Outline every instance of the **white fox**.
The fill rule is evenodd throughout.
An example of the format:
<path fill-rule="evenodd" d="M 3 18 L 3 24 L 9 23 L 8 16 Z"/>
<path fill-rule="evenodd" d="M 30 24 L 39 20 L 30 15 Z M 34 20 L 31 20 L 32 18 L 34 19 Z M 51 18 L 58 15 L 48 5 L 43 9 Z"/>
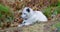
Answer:
<path fill-rule="evenodd" d="M 34 23 L 38 21 L 39 22 L 47 22 L 48 20 L 46 16 L 40 11 L 34 11 L 30 8 L 29 7 L 25 7 L 22 12 L 21 18 L 22 16 L 23 20 L 22 24 L 25 25 L 29 25 Z"/>

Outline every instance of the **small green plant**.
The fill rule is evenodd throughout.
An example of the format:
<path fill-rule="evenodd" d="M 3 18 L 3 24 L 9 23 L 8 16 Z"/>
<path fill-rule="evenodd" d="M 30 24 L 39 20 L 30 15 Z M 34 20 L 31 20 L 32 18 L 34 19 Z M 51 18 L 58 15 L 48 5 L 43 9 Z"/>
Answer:
<path fill-rule="evenodd" d="M 55 8 L 51 6 L 48 7 L 42 10 L 45 12 L 43 12 L 48 18 L 52 16 L 54 14 L 55 15 L 60 14 L 60 6 L 56 6 Z M 53 12 L 52 13 L 52 8 L 54 8 Z"/>
<path fill-rule="evenodd" d="M 60 22 L 57 23 L 53 25 L 56 27 L 60 27 Z"/>
<path fill-rule="evenodd" d="M 9 11 L 9 7 L 5 6 L 1 4 L 0 5 L 0 17 L 2 17 L 3 13 L 6 14 L 7 14 L 11 11 Z"/>
<path fill-rule="evenodd" d="M 57 2 L 57 6 L 60 6 L 60 0 L 56 0 L 59 2 Z"/>
<path fill-rule="evenodd" d="M 5 6 L 1 4 L 0 5 L 0 12 L 3 12 L 8 13 L 9 11 L 9 7 Z"/>
<path fill-rule="evenodd" d="M 44 9 L 43 8 L 44 12 L 43 12 L 48 18 L 51 17 L 52 13 L 51 11 L 52 7 L 48 7 Z"/>
<path fill-rule="evenodd" d="M 60 22 L 54 24 L 50 27 L 53 29 L 58 32 L 60 32 Z M 51 29 L 51 31 L 52 31 L 52 30 Z"/>
<path fill-rule="evenodd" d="M 53 14 L 56 14 L 54 15 L 60 14 L 60 6 L 57 6 L 54 11 Z"/>
<path fill-rule="evenodd" d="M 0 13 L 0 17 L 2 17 L 1 11 Z"/>
<path fill-rule="evenodd" d="M 1 22 L 11 22 L 13 19 L 13 14 L 8 6 L 3 6 L 5 5 L 0 4 L 0 24 L 1 26 Z"/>
<path fill-rule="evenodd" d="M 53 26 L 57 28 L 58 30 L 58 32 L 60 32 L 60 22 L 57 23 L 53 25 Z"/>

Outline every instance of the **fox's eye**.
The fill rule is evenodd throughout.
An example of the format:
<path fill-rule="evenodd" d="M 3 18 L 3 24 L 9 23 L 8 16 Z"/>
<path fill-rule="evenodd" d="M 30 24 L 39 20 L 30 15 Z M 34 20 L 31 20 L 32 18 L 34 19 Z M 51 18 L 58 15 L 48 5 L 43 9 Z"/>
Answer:
<path fill-rule="evenodd" d="M 25 21 L 24 23 L 26 23 Z"/>
<path fill-rule="evenodd" d="M 26 15 L 26 13 L 23 14 Z"/>

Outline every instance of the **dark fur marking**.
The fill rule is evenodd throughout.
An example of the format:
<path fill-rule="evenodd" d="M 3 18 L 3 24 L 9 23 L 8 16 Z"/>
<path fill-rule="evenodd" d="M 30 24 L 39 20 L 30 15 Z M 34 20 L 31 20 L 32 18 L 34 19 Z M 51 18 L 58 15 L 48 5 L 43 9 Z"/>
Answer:
<path fill-rule="evenodd" d="M 27 12 L 31 12 L 30 11 L 29 7 L 28 9 L 26 9 Z"/>

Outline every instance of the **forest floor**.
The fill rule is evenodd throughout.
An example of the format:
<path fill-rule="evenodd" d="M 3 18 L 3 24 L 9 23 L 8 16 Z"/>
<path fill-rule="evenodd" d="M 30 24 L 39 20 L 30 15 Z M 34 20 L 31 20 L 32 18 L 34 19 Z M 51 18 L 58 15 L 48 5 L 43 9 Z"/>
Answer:
<path fill-rule="evenodd" d="M 58 31 L 57 27 L 53 26 L 57 23 L 60 23 L 60 17 L 54 17 L 54 18 L 48 21 L 49 22 L 41 23 L 43 22 L 32 24 L 34 25 L 20 27 L 12 27 L 6 28 L 2 30 L 0 30 L 0 32 L 58 32 Z"/>
<path fill-rule="evenodd" d="M 3 25 L 4 27 L 2 27 L 3 29 L 0 28 L 0 32 L 60 32 L 60 14 L 58 14 L 58 15 L 52 18 L 48 18 L 49 20 L 46 22 L 45 23 L 40 22 L 40 23 L 35 23 L 36 24 L 30 25 L 30 26 L 17 27 L 18 23 L 20 22 L 21 19 L 18 18 L 20 17 L 20 13 L 19 12 L 16 12 L 22 10 L 25 6 L 31 7 L 33 10 L 41 10 L 41 11 L 44 11 L 44 9 L 46 9 L 46 7 L 48 7 L 52 3 L 54 4 L 53 2 L 57 2 L 53 0 L 53 2 L 49 3 L 48 1 L 46 2 L 46 0 L 43 1 L 41 0 L 36 1 L 36 0 L 32 0 L 32 1 L 25 0 L 24 1 L 22 0 L 20 2 L 17 0 L 16 1 L 14 0 L 12 2 L 10 1 L 10 3 L 9 3 L 9 0 L 8 0 L 8 2 L 5 3 L 4 1 L 2 1 L 4 5 L 6 5 L 9 6 L 14 14 L 15 20 L 13 21 L 14 23 L 12 23 L 12 26 L 14 26 L 14 27 L 12 27 L 11 26 L 7 28 L 4 28 L 5 26 Z M 56 7 L 53 7 L 52 9 L 49 8 L 49 9 L 47 8 L 48 9 L 48 12 L 49 10 L 52 11 L 57 8 Z M 50 15 L 50 14 L 47 13 L 48 15 L 47 16 Z M 15 20 L 17 20 L 16 22 Z M 43 4 L 43 3 L 45 3 Z M 46 5 L 44 6 L 44 5 Z M 1 1 L 1 0 L 0 0 Z M 15 1 L 15 2 L 14 1 Z M 35 1 L 35 2 L 34 2 Z M 40 1 L 40 2 L 39 2 Z M 60 8 L 59 8 L 60 9 Z M 13 12 L 14 11 L 14 12 Z M 50 13 L 50 12 L 49 12 Z M 4 20 L 4 19 L 3 19 Z M 15 21 L 15 22 L 14 21 Z M 9 25 L 8 26 L 9 26 Z"/>

